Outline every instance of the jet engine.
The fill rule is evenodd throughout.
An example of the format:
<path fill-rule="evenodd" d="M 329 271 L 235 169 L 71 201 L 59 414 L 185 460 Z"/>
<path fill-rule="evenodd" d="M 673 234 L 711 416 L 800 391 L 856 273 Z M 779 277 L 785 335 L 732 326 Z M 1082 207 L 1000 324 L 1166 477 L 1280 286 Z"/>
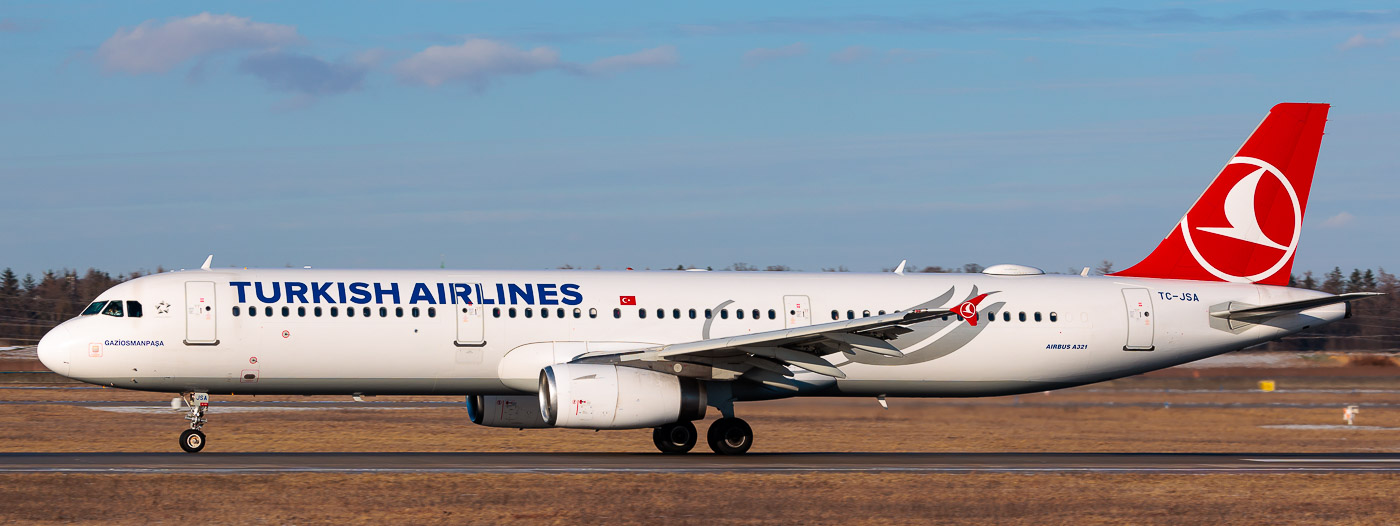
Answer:
<path fill-rule="evenodd" d="M 517 428 L 546 428 L 551 427 L 541 415 L 538 397 L 529 395 L 521 396 L 491 396 L 474 395 L 466 397 L 468 416 L 472 423 L 488 427 Z"/>
<path fill-rule="evenodd" d="M 648 370 L 614 365 L 569 363 L 552 365 L 544 368 L 540 374 L 539 407 L 545 422 L 556 427 L 594 429 L 631 429 L 655 427 L 678 422 L 703 419 L 707 404 L 704 384 L 697 380 Z"/>

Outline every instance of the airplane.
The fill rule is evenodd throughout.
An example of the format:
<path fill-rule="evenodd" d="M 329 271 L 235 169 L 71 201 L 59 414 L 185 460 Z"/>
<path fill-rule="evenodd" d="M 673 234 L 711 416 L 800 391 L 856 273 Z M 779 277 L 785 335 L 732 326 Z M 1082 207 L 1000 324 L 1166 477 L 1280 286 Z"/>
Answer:
<path fill-rule="evenodd" d="M 210 395 L 464 395 L 469 421 L 484 426 L 514 428 L 648 429 L 661 453 L 688 453 L 700 439 L 695 424 L 712 407 L 722 416 L 706 432 L 708 447 L 718 454 L 745 454 L 755 441 L 751 426 L 736 415 L 736 403 L 797 397 L 910 397 L 979 397 L 1041 392 L 1140 374 L 1260 344 L 1351 316 L 1351 303 L 1372 293 L 1330 294 L 1288 286 L 1329 104 L 1285 103 L 1276 105 L 1158 246 L 1139 264 L 1105 276 L 1054 275 L 1026 265 L 996 264 L 979 273 L 923 274 L 903 271 L 872 273 L 240 269 L 214 269 L 211 255 L 199 269 L 139 277 L 102 292 L 85 311 L 48 332 L 37 346 L 45 366 L 70 379 L 116 388 L 181 394 L 171 402 L 190 422 L 178 441 L 186 453 L 205 448 Z"/>

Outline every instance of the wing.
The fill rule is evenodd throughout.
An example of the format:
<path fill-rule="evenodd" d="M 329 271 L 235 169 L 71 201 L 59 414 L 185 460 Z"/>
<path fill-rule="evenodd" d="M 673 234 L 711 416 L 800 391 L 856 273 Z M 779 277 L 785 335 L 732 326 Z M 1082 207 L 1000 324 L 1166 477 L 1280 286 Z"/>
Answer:
<path fill-rule="evenodd" d="M 924 309 L 786 329 L 702 340 L 617 352 L 590 353 L 574 358 L 574 363 L 606 363 L 651 369 L 672 374 L 715 380 L 736 380 L 742 376 L 767 385 L 792 390 L 797 388 L 779 381 L 781 376 L 793 376 L 786 366 L 792 366 L 830 377 L 844 378 L 845 374 L 821 356 L 839 352 L 865 352 L 894 357 L 904 356 L 890 341 L 912 331 L 909 325 L 960 313 L 969 314 L 968 321 L 975 320 L 976 305 L 987 295 L 983 294 L 967 301 L 953 309 Z"/>

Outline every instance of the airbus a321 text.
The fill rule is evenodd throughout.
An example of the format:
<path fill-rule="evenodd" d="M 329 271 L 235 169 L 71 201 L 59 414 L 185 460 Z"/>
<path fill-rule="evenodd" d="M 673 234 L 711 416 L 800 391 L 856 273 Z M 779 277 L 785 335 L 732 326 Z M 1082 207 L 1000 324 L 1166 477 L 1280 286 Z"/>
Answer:
<path fill-rule="evenodd" d="M 185 452 L 204 448 L 210 394 L 465 395 L 470 421 L 485 426 L 516 428 L 653 429 L 654 444 L 664 453 L 687 453 L 699 439 L 694 423 L 712 407 L 723 416 L 708 427 L 707 442 L 716 453 L 743 454 L 754 443 L 752 429 L 736 415 L 736 403 L 801 396 L 938 397 L 995 396 L 1065 388 L 1151 371 L 1259 344 L 1344 318 L 1361 294 L 1338 295 L 1287 287 L 1328 110 L 1325 104 L 1285 103 L 1276 106 L 1146 260 L 1109 276 L 1051 275 L 1024 265 L 995 265 L 976 275 L 890 273 L 682 272 L 247 269 L 200 269 L 140 277 L 104 291 L 81 315 L 56 327 L 39 342 L 38 357 L 54 372 L 85 382 L 119 388 L 183 394 L 171 403 L 191 422 L 179 440 Z"/>

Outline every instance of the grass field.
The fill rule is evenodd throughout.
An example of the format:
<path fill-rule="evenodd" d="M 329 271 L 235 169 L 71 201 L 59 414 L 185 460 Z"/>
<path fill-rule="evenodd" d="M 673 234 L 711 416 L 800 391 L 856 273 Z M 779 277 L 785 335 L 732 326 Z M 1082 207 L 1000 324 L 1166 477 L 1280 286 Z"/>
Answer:
<path fill-rule="evenodd" d="M 731 474 L 364 474 L 196 475 L 0 474 L 0 522 L 235 523 L 680 523 L 920 524 L 970 522 L 1026 524 L 1219 524 L 1223 523 L 1340 524 L 1393 524 L 1400 521 L 1400 476 L 1379 474 L 1168 475 L 1164 474 L 859 474 L 855 473 Z M 1328 359 L 1283 367 L 1178 369 L 1048 394 L 968 400 L 891 400 L 887 411 L 870 399 L 801 399 L 741 405 L 739 411 L 756 430 L 755 451 L 1084 452 L 1400 452 L 1400 368 L 1378 363 L 1350 366 Z M 311 451 L 531 451 L 653 452 L 648 431 L 515 430 L 474 427 L 461 407 L 389 408 L 368 402 L 351 408 L 214 410 L 208 426 L 210 452 Z M 0 406 L 0 452 L 173 451 L 184 422 L 176 411 L 121 412 L 43 402 L 57 400 L 168 401 L 167 395 L 100 389 L 0 389 L 0 401 L 39 401 Z M 1343 406 L 1362 406 L 1356 427 L 1340 426 Z M 1279 391 L 1267 393 L 1254 390 L 1259 379 L 1277 379 Z M 257 397 L 261 400 L 343 400 L 339 398 Z M 456 398 L 415 397 L 391 399 L 461 401 Z M 253 397 L 215 397 L 251 401 Z"/>

